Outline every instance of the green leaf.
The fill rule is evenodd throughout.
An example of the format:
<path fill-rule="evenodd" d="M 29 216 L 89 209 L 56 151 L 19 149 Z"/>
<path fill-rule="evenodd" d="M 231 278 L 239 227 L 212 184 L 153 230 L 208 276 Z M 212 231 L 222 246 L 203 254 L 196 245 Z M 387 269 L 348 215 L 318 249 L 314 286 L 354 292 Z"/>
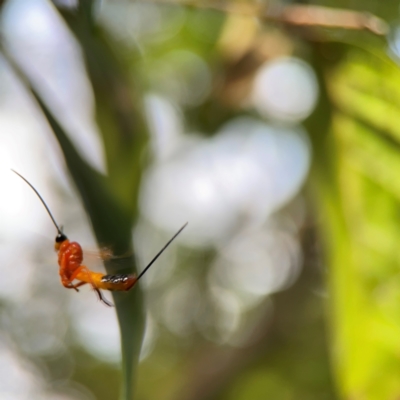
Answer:
<path fill-rule="evenodd" d="M 107 179 L 96 172 L 81 158 L 62 129 L 38 95 L 34 92 L 35 96 L 40 105 L 58 140 L 63 151 L 68 168 L 81 196 L 83 203 L 92 223 L 94 232 L 100 246 L 107 244 L 118 254 L 130 254 L 130 256 L 118 260 L 118 273 L 132 273 L 136 271 L 135 261 L 133 256 L 132 243 L 132 215 L 121 204 L 115 196 Z M 144 319 L 141 289 L 137 285 L 132 291 L 122 293 L 113 292 L 114 302 L 120 327 L 124 382 L 123 387 L 123 399 L 133 399 L 133 393 L 135 369 L 138 362 L 144 328 Z M 107 273 L 112 274 L 116 271 L 113 259 L 105 262 Z"/>
<path fill-rule="evenodd" d="M 400 229 L 400 131 L 398 122 L 400 114 L 400 71 L 391 61 L 354 48 L 347 48 L 345 59 L 333 69 L 326 64 L 320 63 L 320 78 L 326 95 L 322 101 L 329 110 L 328 129 L 318 131 L 317 125 L 310 125 L 317 155 L 313 173 L 313 186 L 325 240 L 329 270 L 330 299 L 329 304 L 334 366 L 339 389 L 344 398 L 375 399 L 394 399 L 400 395 L 400 360 L 398 356 L 400 348 L 400 256 L 398 249 Z M 320 52 L 317 56 L 320 62 L 323 57 Z"/>
<path fill-rule="evenodd" d="M 4 50 L 4 53 L 17 74 L 31 91 L 53 131 L 63 152 L 68 170 L 76 186 L 93 227 L 99 246 L 110 246 L 116 254 L 131 255 L 118 260 L 118 273 L 137 273 L 132 245 L 132 227 L 137 215 L 137 204 L 143 161 L 141 155 L 147 143 L 147 133 L 140 104 L 134 94 L 128 71 L 115 53 L 101 30 L 91 26 L 89 3 L 77 13 L 64 15 L 79 40 L 87 63 L 88 73 L 95 93 L 96 109 L 96 119 L 104 142 L 109 176 L 103 176 L 93 169 L 81 156 L 69 139 L 68 135 L 42 97 L 40 89 L 34 86 Z M 134 398 L 135 377 L 144 331 L 144 317 L 142 295 L 139 284 L 132 291 L 120 293 L 113 292 L 114 302 L 120 328 L 123 370 L 122 399 L 129 400 Z M 107 273 L 112 274 L 116 272 L 115 260 L 105 261 Z"/>

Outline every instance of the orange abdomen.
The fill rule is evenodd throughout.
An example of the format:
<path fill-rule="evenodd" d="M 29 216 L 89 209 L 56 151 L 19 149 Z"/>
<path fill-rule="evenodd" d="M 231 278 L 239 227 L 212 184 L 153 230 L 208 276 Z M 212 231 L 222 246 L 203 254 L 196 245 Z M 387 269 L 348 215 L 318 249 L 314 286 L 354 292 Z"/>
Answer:
<path fill-rule="evenodd" d="M 115 275 L 103 275 L 101 278 L 99 287 L 100 287 L 106 290 L 117 291 L 128 291 L 134 286 L 137 281 L 136 275 L 130 274 L 119 274 Z"/>
<path fill-rule="evenodd" d="M 130 274 L 124 274 L 108 275 L 101 273 L 89 271 L 85 266 L 79 272 L 76 276 L 76 279 L 82 282 L 89 283 L 94 287 L 98 289 L 113 291 L 127 291 L 131 289 L 137 281 L 136 275 Z"/>

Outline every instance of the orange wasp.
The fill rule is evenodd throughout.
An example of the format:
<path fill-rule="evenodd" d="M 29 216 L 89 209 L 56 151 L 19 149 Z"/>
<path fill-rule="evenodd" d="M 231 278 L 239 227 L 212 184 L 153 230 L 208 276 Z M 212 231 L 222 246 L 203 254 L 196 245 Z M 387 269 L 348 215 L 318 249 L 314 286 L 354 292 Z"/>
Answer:
<path fill-rule="evenodd" d="M 90 269 L 82 264 L 83 260 L 83 252 L 79 243 L 75 242 L 70 242 L 56 222 L 47 205 L 39 193 L 30 182 L 16 171 L 12 170 L 30 186 L 39 198 L 47 211 L 58 232 L 55 241 L 55 249 L 58 253 L 59 274 L 61 278 L 61 282 L 64 287 L 78 291 L 78 287 L 86 284 L 90 284 L 102 302 L 108 306 L 114 306 L 104 298 L 100 290 L 121 291 L 129 291 L 146 272 L 170 244 L 181 232 L 186 227 L 187 223 L 185 223 L 157 254 L 153 259 L 137 277 L 135 274 L 117 274 L 113 275 L 90 271 Z M 78 283 L 74 284 L 75 279 Z"/>

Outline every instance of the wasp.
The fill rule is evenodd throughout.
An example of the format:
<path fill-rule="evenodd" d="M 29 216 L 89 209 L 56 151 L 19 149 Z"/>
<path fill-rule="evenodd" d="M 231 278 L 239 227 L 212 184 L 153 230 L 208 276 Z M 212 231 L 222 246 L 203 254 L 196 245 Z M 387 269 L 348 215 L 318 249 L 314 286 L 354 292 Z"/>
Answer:
<path fill-rule="evenodd" d="M 101 290 L 118 291 L 129 291 L 147 271 L 171 243 L 181 232 L 187 225 L 187 221 L 156 255 L 138 276 L 134 274 L 105 274 L 98 272 L 91 271 L 87 266 L 83 265 L 83 251 L 81 245 L 77 242 L 70 241 L 57 223 L 45 201 L 33 185 L 29 181 L 16 171 L 11 170 L 28 184 L 40 199 L 57 230 L 54 246 L 58 256 L 59 273 L 62 285 L 68 289 L 73 289 L 78 292 L 80 286 L 87 284 L 91 286 L 98 296 L 101 302 L 108 306 L 113 306 L 103 295 Z M 109 253 L 106 257 L 110 258 Z"/>

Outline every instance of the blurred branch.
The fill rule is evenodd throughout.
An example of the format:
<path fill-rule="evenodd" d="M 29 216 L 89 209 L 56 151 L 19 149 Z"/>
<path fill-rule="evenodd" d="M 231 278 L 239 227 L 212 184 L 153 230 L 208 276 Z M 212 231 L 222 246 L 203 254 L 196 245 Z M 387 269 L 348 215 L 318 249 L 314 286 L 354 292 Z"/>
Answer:
<path fill-rule="evenodd" d="M 388 31 L 388 25 L 384 20 L 370 13 L 366 12 L 312 5 L 291 5 L 279 7 L 270 7 L 266 5 L 258 4 L 240 4 L 225 2 L 199 2 L 188 0 L 179 1 L 169 0 L 148 0 L 141 3 L 152 3 L 181 6 L 213 10 L 222 12 L 239 14 L 256 17 L 268 22 L 273 22 L 302 27 L 316 27 L 345 29 L 352 30 L 366 30 L 378 35 L 385 35 Z"/>
<path fill-rule="evenodd" d="M 216 398 L 219 393 L 247 366 L 260 359 L 260 356 L 267 354 L 271 344 L 269 340 L 273 323 L 268 312 L 266 312 L 262 319 L 248 339 L 245 345 L 240 348 L 236 348 L 211 345 L 205 345 L 189 358 L 195 361 L 189 365 L 187 372 L 187 378 L 185 384 L 181 389 L 176 398 L 178 400 L 199 400 L 212 399 Z"/>
<path fill-rule="evenodd" d="M 175 396 L 175 400 L 214 400 L 218 398 L 225 398 L 231 383 L 239 381 L 243 371 L 255 370 L 261 366 L 266 379 L 269 371 L 273 371 L 275 377 L 284 376 L 298 392 L 296 398 L 311 398 L 310 393 L 300 382 L 311 367 L 301 366 L 301 375 L 297 375 L 295 368 L 286 366 L 290 363 L 294 364 L 295 359 L 317 359 L 316 354 L 320 357 L 316 366 L 321 380 L 326 379 L 324 399 L 334 398 L 333 383 L 330 379 L 329 359 L 326 349 L 326 333 L 323 320 L 324 310 L 324 298 L 315 295 L 315 291 L 321 287 L 322 277 L 320 266 L 319 238 L 314 222 L 308 219 L 302 228 L 300 237 L 304 258 L 304 269 L 299 279 L 289 290 L 273 295 L 273 314 L 271 315 L 269 306 L 265 306 L 265 312 L 252 332 L 239 347 L 205 344 L 190 356 L 191 363 L 185 364 L 186 379 L 181 391 Z M 290 352 L 286 352 L 284 348 L 291 348 Z M 313 390 L 318 391 L 317 384 Z"/>
<path fill-rule="evenodd" d="M 298 5 L 292 5 L 284 8 L 279 18 L 285 23 L 301 26 L 317 26 L 331 28 L 339 28 L 353 30 L 366 30 L 378 35 L 385 35 L 388 31 L 387 23 L 382 19 L 368 12 L 361 12 L 342 9 L 336 9 L 320 6 Z"/>

